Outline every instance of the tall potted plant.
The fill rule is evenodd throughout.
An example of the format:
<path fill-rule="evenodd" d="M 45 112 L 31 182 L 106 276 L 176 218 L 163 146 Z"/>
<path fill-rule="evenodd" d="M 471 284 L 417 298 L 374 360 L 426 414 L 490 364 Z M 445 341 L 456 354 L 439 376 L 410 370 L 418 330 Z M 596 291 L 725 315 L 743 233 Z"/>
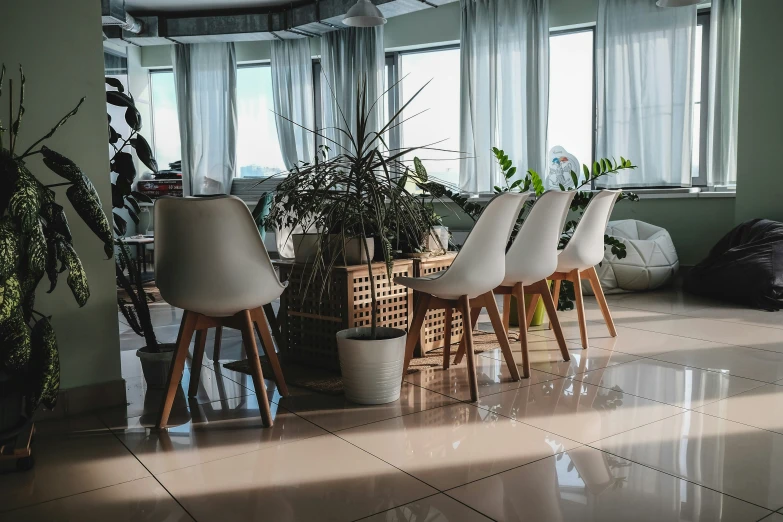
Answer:
<path fill-rule="evenodd" d="M 136 176 L 135 162 L 130 151 L 134 151 L 141 162 L 155 174 L 159 169 L 148 142 L 140 133 L 142 126 L 142 119 L 131 93 L 126 92 L 121 82 L 114 78 L 106 77 L 106 84 L 112 87 L 106 91 L 107 103 L 125 109 L 124 119 L 130 130 L 128 136 L 124 137 L 114 129 L 108 115 L 109 143 L 112 152 L 110 167 L 115 176 L 112 185 L 112 202 L 114 210 L 116 252 L 115 267 L 117 286 L 124 291 L 117 296 L 118 307 L 132 330 L 144 339 L 146 345 L 138 349 L 136 353 L 140 360 L 144 377 L 149 388 L 158 389 L 165 387 L 174 347 L 174 343 L 158 343 L 150 315 L 149 302 L 155 301 L 153 295 L 145 290 L 143 281 L 135 268 L 127 245 L 124 240 L 127 228 L 126 220 L 116 211 L 124 209 L 138 227 L 142 208 L 139 203 L 152 203 L 149 197 L 132 189 Z"/>
<path fill-rule="evenodd" d="M 321 148 L 313 163 L 304 163 L 294 168 L 278 186 L 275 197 L 276 202 L 266 221 L 280 228 L 294 229 L 297 225 L 317 235 L 315 252 L 309 261 L 309 284 L 321 284 L 321 292 L 326 291 L 333 266 L 347 264 L 355 254 L 361 253 L 361 262 L 367 266 L 371 282 L 380 267 L 372 265 L 374 257 L 383 262 L 387 276 L 391 281 L 395 246 L 391 238 L 410 237 L 425 238 L 433 225 L 423 200 L 409 192 L 406 185 L 410 179 L 418 183 L 427 182 L 408 168 L 402 158 L 417 148 L 389 151 L 385 146 L 382 136 L 408 104 L 404 106 L 378 132 L 369 127 L 372 107 L 367 98 L 366 83 L 358 86 L 355 132 L 341 130 L 352 145 L 347 149 L 315 130 L 329 145 Z M 343 330 L 336 334 L 346 396 L 352 401 L 367 404 L 378 404 L 397 400 L 400 392 L 400 377 L 404 358 L 406 331 L 378 326 L 378 298 L 374 284 L 370 284 L 370 326 Z M 366 238 L 377 237 L 381 248 L 374 252 Z M 329 148 L 334 146 L 339 153 L 334 157 L 328 157 Z"/>
<path fill-rule="evenodd" d="M 107 259 L 113 255 L 113 242 L 110 224 L 104 212 L 97 192 L 91 182 L 72 161 L 42 144 L 76 114 L 84 99 L 71 111 L 60 119 L 50 131 L 24 151 L 18 150 L 18 138 L 26 108 L 24 104 L 25 77 L 20 66 L 20 88 L 17 109 L 13 108 L 13 86 L 10 79 L 7 94 L 12 111 L 4 123 L 0 117 L 0 403 L 0 440 L 9 438 L 29 420 L 40 405 L 54 409 L 59 391 L 59 357 L 56 337 L 49 318 L 34 309 L 36 288 L 44 275 L 48 275 L 50 293 L 57 285 L 59 274 L 68 271 L 67 283 L 78 305 L 84 307 L 90 295 L 86 274 L 74 246 L 64 207 L 57 203 L 56 187 L 67 187 L 65 195 L 75 211 L 103 243 Z M 45 186 L 28 168 L 26 159 L 40 154 L 46 166 L 66 181 Z M 2 96 L 5 66 L 0 69 L 0 96 Z"/>

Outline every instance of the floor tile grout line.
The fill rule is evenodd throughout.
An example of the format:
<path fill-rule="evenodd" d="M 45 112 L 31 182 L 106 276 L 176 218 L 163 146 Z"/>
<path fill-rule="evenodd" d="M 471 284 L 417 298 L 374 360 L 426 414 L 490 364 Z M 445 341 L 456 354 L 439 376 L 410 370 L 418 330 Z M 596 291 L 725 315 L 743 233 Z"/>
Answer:
<path fill-rule="evenodd" d="M 100 417 L 98 419 L 114 437 L 138 462 L 160 486 L 183 510 L 194 522 L 198 522 L 196 518 L 193 515 L 162 483 L 158 478 L 124 442 L 119 437 Z"/>
<path fill-rule="evenodd" d="M 9 509 L 8 510 L 0 509 L 0 514 L 13 512 L 38 506 L 72 497 L 90 493 L 117 486 L 127 484 L 141 480 L 151 478 L 151 476 L 146 476 L 144 477 L 139 477 L 134 479 L 126 480 L 113 484 L 98 487 L 46 500 L 30 504 Z"/>
<path fill-rule="evenodd" d="M 339 429 L 332 431 L 328 430 L 330 433 L 335 434 L 356 428 L 365 427 L 370 425 L 379 423 L 425 412 L 431 412 L 438 409 L 459 404 L 462 402 L 454 398 L 454 402 L 428 408 L 416 411 L 394 416 L 388 418 L 364 423 L 357 425 Z M 323 429 L 327 429 L 320 426 Z"/>
<path fill-rule="evenodd" d="M 497 522 L 497 520 L 479 511 L 475 508 L 463 502 L 448 495 L 444 492 L 438 491 L 438 492 L 420 499 L 413 501 L 375 513 L 354 520 L 351 522 L 359 522 L 381 514 L 386 513 L 395 509 L 398 509 L 410 504 L 435 497 L 439 495 L 444 495 L 460 504 L 461 504 L 482 516 L 494 522 Z"/>
<path fill-rule="evenodd" d="M 724 492 L 687 478 L 675 474 L 651 465 L 640 462 L 611 451 L 593 446 L 590 444 L 585 445 L 588 447 L 614 456 L 633 463 L 640 466 L 656 471 L 698 486 L 718 493 L 720 494 L 760 508 L 768 511 L 771 513 L 766 514 L 764 518 L 775 512 L 769 508 Z"/>
<path fill-rule="evenodd" d="M 688 318 L 699 319 L 716 322 L 724 322 L 754 327 L 758 327 L 776 330 L 783 330 L 783 328 L 780 328 L 772 326 L 757 324 L 753 324 L 743 321 L 739 321 L 727 319 L 718 319 L 682 313 L 666 312 L 660 312 L 636 307 L 617 304 L 616 307 L 628 309 L 665 315 L 671 315 Z M 712 308 L 710 305 L 696 309 L 699 310 L 703 310 Z M 768 312 L 772 314 L 776 312 Z M 757 309 L 750 309 L 755 311 Z"/>

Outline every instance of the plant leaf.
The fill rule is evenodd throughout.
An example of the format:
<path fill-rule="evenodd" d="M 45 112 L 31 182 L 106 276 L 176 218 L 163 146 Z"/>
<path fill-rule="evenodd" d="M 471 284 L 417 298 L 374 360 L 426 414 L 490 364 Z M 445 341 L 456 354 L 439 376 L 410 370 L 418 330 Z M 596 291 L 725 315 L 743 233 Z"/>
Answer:
<path fill-rule="evenodd" d="M 95 188 L 87 177 L 83 176 L 81 181 L 68 188 L 66 192 L 66 196 L 73 206 L 77 213 L 88 226 L 104 244 L 104 251 L 107 255 L 107 259 L 113 257 L 113 240 L 110 223 L 106 215 L 103 210 L 99 196 Z"/>
<path fill-rule="evenodd" d="M 25 322 L 21 312 L 21 308 L 17 307 L 15 312 L 6 320 L 0 326 L 0 363 L 5 371 L 12 375 L 24 378 L 30 358 L 31 344 L 30 330 Z M 6 285 L 6 292 L 8 292 L 8 285 Z"/>
<path fill-rule="evenodd" d="M 0 326 L 10 318 L 20 309 L 22 302 L 21 288 L 16 274 L 11 274 L 0 286 Z"/>
<path fill-rule="evenodd" d="M 10 216 L 18 223 L 22 233 L 29 233 L 36 224 L 38 213 L 40 209 L 40 201 L 37 181 L 20 160 L 17 162 L 18 176 L 15 186 L 15 190 L 9 201 L 8 211 Z"/>
<path fill-rule="evenodd" d="M 60 386 L 60 364 L 56 336 L 53 328 L 47 317 L 43 317 L 35 323 L 31 333 L 31 349 L 28 376 L 28 400 L 26 404 L 29 416 L 33 413 L 41 403 L 50 410 L 55 407 Z"/>
<path fill-rule="evenodd" d="M 19 235 L 8 215 L 0 219 L 0 281 L 4 281 L 14 273 L 17 268 L 20 257 L 19 244 Z"/>
<path fill-rule="evenodd" d="M 77 303 L 80 307 L 84 306 L 89 298 L 90 294 L 85 271 L 79 258 L 72 246 L 68 245 L 67 243 L 63 243 L 59 254 L 62 262 L 69 272 L 67 279 L 67 283 L 71 290 Z"/>
<path fill-rule="evenodd" d="M 140 135 L 135 135 L 137 136 L 129 141 L 129 142 L 133 147 L 142 163 L 154 173 L 158 173 L 158 166 L 156 161 L 153 156 L 151 148 L 149 144 L 144 137 Z"/>
<path fill-rule="evenodd" d="M 118 78 L 110 77 L 105 77 L 105 83 L 115 88 L 121 93 L 123 93 L 125 89 L 122 83 Z"/>

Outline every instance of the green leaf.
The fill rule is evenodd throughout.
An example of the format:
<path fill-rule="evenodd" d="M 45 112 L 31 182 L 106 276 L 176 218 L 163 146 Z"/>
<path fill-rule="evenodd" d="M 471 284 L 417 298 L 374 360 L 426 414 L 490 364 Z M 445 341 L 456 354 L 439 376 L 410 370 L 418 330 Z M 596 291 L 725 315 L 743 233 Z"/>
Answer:
<path fill-rule="evenodd" d="M 568 190 L 566 188 L 563 184 L 559 184 L 559 186 L 560 190 L 564 192 Z"/>
<path fill-rule="evenodd" d="M 575 171 L 571 170 L 570 173 L 574 188 L 577 188 L 579 185 L 579 180 L 577 175 Z"/>
<path fill-rule="evenodd" d="M 40 218 L 27 236 L 27 251 L 28 269 L 32 274 L 41 275 L 45 272 L 47 253 L 47 244 Z"/>
<path fill-rule="evenodd" d="M 506 174 L 509 179 L 513 177 L 516 173 L 517 172 L 517 168 L 515 167 L 511 167 Z"/>
<path fill-rule="evenodd" d="M 493 188 L 496 193 L 502 193 L 503 191 L 499 186 L 495 185 Z"/>
<path fill-rule="evenodd" d="M 0 325 L 6 321 L 21 308 L 22 302 L 21 288 L 16 274 L 11 274 L 0 286 Z"/>
<path fill-rule="evenodd" d="M 134 106 L 134 102 L 132 98 L 123 92 L 117 91 L 106 91 L 106 95 L 107 103 L 115 106 L 126 107 L 130 107 Z"/>
<path fill-rule="evenodd" d="M 78 305 L 81 307 L 85 305 L 90 295 L 86 274 L 79 258 L 74 249 L 66 243 L 64 243 L 59 253 L 60 259 L 69 272 L 67 279 L 67 283 L 71 290 Z"/>
<path fill-rule="evenodd" d="M 18 224 L 23 233 L 29 233 L 36 224 L 41 201 L 39 195 L 38 186 L 38 182 L 24 165 L 24 163 L 17 161 L 18 174 L 13 193 L 10 199 L 8 208 L 9 214 Z"/>
<path fill-rule="evenodd" d="M 117 89 L 120 93 L 124 93 L 124 87 L 121 81 L 117 78 L 109 77 L 105 77 L 105 83 Z"/>
<path fill-rule="evenodd" d="M 602 172 L 606 172 L 606 171 L 610 170 L 608 166 L 607 161 L 605 158 L 602 158 L 600 164 L 601 162 L 601 166 Z"/>
<path fill-rule="evenodd" d="M 21 79 L 20 92 L 20 96 L 18 112 L 17 119 L 13 122 L 11 131 L 13 135 L 18 135 L 21 122 L 23 116 L 25 112 L 24 102 L 25 94 L 25 85 L 26 79 L 22 69 L 21 64 L 19 68 Z"/>
<path fill-rule="evenodd" d="M 150 197 L 145 194 L 141 193 L 137 191 L 131 191 L 132 196 L 138 201 L 145 203 L 152 203 L 153 201 Z"/>
<path fill-rule="evenodd" d="M 593 176 L 596 176 L 596 174 L 600 174 L 601 172 L 601 167 L 599 163 L 598 162 L 594 162 L 593 165 Z"/>
<path fill-rule="evenodd" d="M 5 371 L 12 375 L 24 378 L 30 358 L 31 346 L 30 330 L 25 322 L 21 312 L 21 308 L 16 308 L 16 311 L 6 320 L 0 324 L 0 363 Z"/>
<path fill-rule="evenodd" d="M 125 115 L 125 120 L 129 127 L 133 130 L 137 132 L 141 129 L 142 125 L 142 120 L 140 112 L 136 108 L 134 104 L 126 108 Z"/>
<path fill-rule="evenodd" d="M 428 179 L 428 174 L 426 169 L 421 161 L 418 157 L 414 157 L 414 164 L 415 172 L 419 180 L 419 181 L 427 183 Z"/>
<path fill-rule="evenodd" d="M 39 404 L 43 404 L 48 409 L 53 409 L 56 404 L 60 386 L 60 368 L 58 348 L 55 333 L 48 319 L 43 317 L 34 326 L 31 333 L 31 350 L 28 377 L 28 402 L 27 406 L 29 416 L 36 410 Z"/>
<path fill-rule="evenodd" d="M 590 179 L 590 172 L 587 166 L 588 165 L 583 164 L 582 167 L 583 168 L 584 180 L 587 181 Z"/>
<path fill-rule="evenodd" d="M 545 192 L 545 189 L 542 180 L 538 174 L 532 170 L 528 170 L 528 174 L 530 175 L 531 181 L 535 191 L 537 197 L 541 195 Z"/>
<path fill-rule="evenodd" d="M 9 216 L 0 218 L 0 281 L 5 281 L 17 268 L 20 257 L 19 242 L 20 237 Z"/>
<path fill-rule="evenodd" d="M 70 160 L 64 156 L 44 146 L 42 149 L 43 160 L 47 167 L 55 173 L 67 180 L 67 181 L 74 182 L 78 181 L 83 175 L 82 170 Z"/>

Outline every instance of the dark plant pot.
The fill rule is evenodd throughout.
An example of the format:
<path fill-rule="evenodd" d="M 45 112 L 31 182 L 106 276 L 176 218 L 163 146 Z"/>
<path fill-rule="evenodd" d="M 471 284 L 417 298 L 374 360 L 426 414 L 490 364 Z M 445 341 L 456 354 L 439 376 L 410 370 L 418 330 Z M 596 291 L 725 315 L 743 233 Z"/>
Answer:
<path fill-rule="evenodd" d="M 168 344 L 158 344 L 160 352 L 151 352 L 146 346 L 137 350 L 136 354 L 140 360 L 144 377 L 147 384 L 147 389 L 164 389 L 167 382 L 175 345 L 172 343 Z"/>

